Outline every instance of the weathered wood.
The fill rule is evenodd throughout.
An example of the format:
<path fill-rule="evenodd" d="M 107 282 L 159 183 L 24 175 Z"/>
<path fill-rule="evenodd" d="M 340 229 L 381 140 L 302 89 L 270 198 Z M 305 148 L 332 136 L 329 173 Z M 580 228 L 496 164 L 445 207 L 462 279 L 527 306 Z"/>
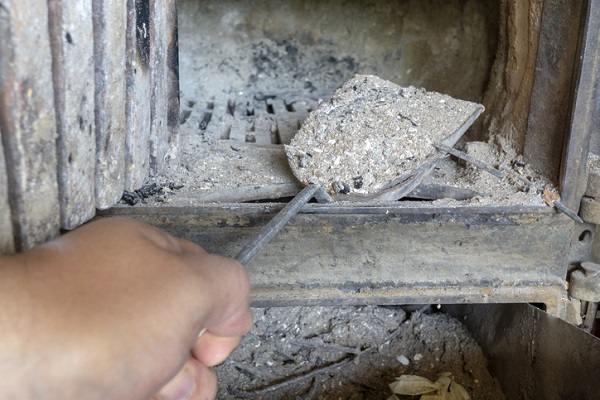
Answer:
<path fill-rule="evenodd" d="M 125 189 L 129 191 L 135 190 L 141 187 L 149 174 L 149 150 L 151 97 L 150 76 L 150 7 L 149 0 L 127 0 L 127 54 L 126 77 L 127 92 L 126 123 Z"/>
<path fill-rule="evenodd" d="M 93 15 L 95 74 L 95 120 L 96 142 L 96 205 L 100 210 L 110 207 L 120 199 L 124 190 L 125 178 L 125 143 L 126 121 L 125 115 L 126 91 L 125 79 L 126 39 L 126 7 L 125 2 L 116 2 L 105 0 L 93 0 Z"/>
<path fill-rule="evenodd" d="M 50 41 L 52 52 L 52 64 L 57 130 L 57 166 L 61 227 L 65 229 L 73 229 L 93 217 L 95 212 L 94 183 L 95 159 L 94 104 L 94 73 L 92 11 L 92 0 L 48 0 Z"/>
<path fill-rule="evenodd" d="M 7 173 L 9 202 L 11 206 L 16 250 L 26 249 L 55 236 L 59 233 L 59 217 L 58 188 L 56 172 L 56 128 L 51 69 L 51 57 L 48 33 L 48 8 L 46 0 L 32 0 L 25 6 L 18 0 L 2 1 L 0 8 L 0 118 Z"/>
<path fill-rule="evenodd" d="M 167 66 L 166 59 L 168 42 L 167 35 L 167 9 L 165 1 L 154 0 L 150 0 L 150 47 L 151 81 L 151 120 L 150 143 L 150 174 L 154 176 L 159 175 L 163 172 L 168 151 L 167 122 L 167 109 L 169 90 L 167 82 Z"/>
<path fill-rule="evenodd" d="M 11 218 L 11 212 L 8 197 L 8 182 L 6 172 L 6 166 L 4 156 L 4 152 L 2 144 L 2 133 L 0 129 L 0 254 L 9 254 L 14 252 L 14 247 L 13 232 Z"/>
<path fill-rule="evenodd" d="M 179 89 L 179 59 L 178 36 L 178 12 L 176 0 L 165 0 L 166 14 L 166 27 L 167 49 L 166 59 L 167 65 L 167 143 L 168 145 L 166 161 L 167 165 L 176 165 L 179 161 L 179 130 L 180 126 L 179 121 L 180 102 Z"/>

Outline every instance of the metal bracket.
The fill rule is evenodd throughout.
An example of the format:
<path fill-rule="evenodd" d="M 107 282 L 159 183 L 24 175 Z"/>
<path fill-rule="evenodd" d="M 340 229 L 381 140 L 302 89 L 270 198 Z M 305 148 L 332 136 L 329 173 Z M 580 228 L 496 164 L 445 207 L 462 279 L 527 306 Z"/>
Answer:
<path fill-rule="evenodd" d="M 600 264 L 589 262 L 583 262 L 581 265 L 581 269 L 576 270 L 571 273 L 569 289 L 570 295 L 575 298 L 585 301 L 597 303 L 600 302 Z"/>
<path fill-rule="evenodd" d="M 582 301 L 581 312 L 583 319 L 580 327 L 587 331 L 591 331 L 594 326 L 598 309 L 598 304 L 600 301 L 600 265 L 592 262 L 583 262 L 580 269 L 575 270 L 571 272 L 569 286 L 569 293 L 571 297 Z"/>

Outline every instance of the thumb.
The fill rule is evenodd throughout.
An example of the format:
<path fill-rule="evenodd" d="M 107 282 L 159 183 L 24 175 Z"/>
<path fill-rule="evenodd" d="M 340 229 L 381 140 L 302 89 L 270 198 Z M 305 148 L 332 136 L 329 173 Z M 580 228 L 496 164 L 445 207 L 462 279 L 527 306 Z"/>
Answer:
<path fill-rule="evenodd" d="M 193 356 L 204 365 L 209 366 L 215 366 L 223 362 L 235 349 L 239 344 L 242 336 L 233 336 L 231 337 L 215 335 L 208 331 L 201 335 L 200 335 L 192 351 Z"/>
<path fill-rule="evenodd" d="M 153 398 L 153 400 L 189 400 L 212 399 L 216 396 L 217 386 L 216 374 L 212 368 L 207 367 L 190 357 L 178 374 L 174 377 L 164 386 L 160 390 Z"/>

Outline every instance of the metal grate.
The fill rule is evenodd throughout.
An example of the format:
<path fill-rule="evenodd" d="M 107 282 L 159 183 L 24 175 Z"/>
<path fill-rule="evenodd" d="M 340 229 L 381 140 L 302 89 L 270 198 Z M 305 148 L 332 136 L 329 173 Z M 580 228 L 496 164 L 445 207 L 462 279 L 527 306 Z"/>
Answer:
<path fill-rule="evenodd" d="M 188 101 L 183 105 L 179 120 L 182 125 L 193 121 L 198 124 L 199 131 L 208 139 L 232 140 L 260 145 L 289 144 L 291 140 L 309 114 L 318 104 L 319 96 L 289 93 L 275 94 L 258 93 L 252 96 L 223 97 L 213 97 L 204 102 Z M 190 119 L 193 114 L 198 118 Z"/>

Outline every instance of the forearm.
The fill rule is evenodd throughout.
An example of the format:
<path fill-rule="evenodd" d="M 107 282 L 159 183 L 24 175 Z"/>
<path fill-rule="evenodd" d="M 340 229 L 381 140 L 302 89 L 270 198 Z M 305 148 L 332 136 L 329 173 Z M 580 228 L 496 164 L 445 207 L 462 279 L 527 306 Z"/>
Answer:
<path fill-rule="evenodd" d="M 35 374 L 34 366 L 35 362 L 29 358 L 34 352 L 35 341 L 31 336 L 35 329 L 31 307 L 29 307 L 26 295 L 24 291 L 25 283 L 25 272 L 22 264 L 24 260 L 22 256 L 0 256 L 0 316 L 0 330 L 1 334 L 0 347 L 0 374 L 3 378 L 0 382 L 0 398 L 34 398 L 35 390 L 30 385 L 28 377 Z"/>

